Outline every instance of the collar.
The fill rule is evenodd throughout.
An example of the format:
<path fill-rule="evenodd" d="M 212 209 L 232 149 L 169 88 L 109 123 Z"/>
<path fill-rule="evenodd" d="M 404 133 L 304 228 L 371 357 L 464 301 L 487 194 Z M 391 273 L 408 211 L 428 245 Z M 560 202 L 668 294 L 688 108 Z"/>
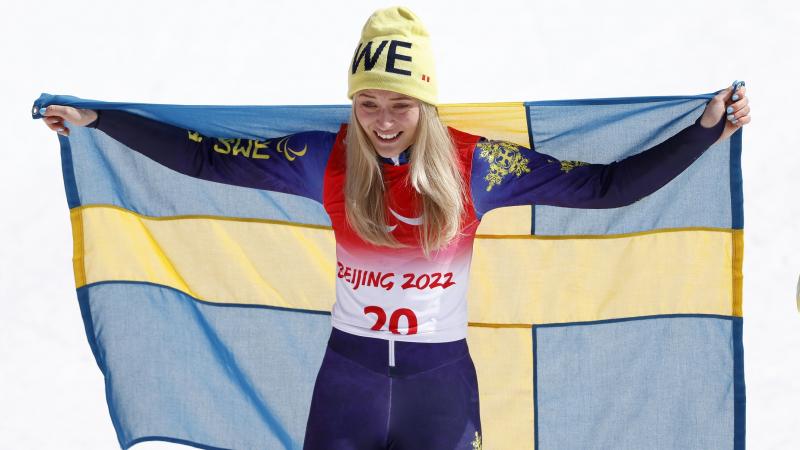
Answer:
<path fill-rule="evenodd" d="M 394 159 L 390 158 L 386 158 L 379 155 L 378 156 L 379 161 L 382 163 L 397 166 L 402 165 L 408 163 L 410 156 L 410 146 Z"/>

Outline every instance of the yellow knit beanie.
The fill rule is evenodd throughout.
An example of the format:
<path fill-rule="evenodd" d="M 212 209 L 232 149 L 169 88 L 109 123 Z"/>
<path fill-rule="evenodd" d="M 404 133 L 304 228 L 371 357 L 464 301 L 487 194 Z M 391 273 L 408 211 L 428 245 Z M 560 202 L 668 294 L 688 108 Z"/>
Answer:
<path fill-rule="evenodd" d="M 351 100 L 356 92 L 365 89 L 382 89 L 405 94 L 434 105 L 437 105 L 437 87 L 429 35 L 420 20 L 406 7 L 391 7 L 373 12 L 363 27 L 361 38 L 348 70 L 348 96 Z"/>

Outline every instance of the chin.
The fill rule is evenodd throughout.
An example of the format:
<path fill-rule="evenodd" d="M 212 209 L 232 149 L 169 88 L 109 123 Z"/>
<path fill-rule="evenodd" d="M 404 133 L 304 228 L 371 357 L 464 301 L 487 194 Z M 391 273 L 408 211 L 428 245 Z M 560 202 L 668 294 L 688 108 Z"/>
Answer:
<path fill-rule="evenodd" d="M 384 157 L 398 156 L 409 146 L 401 143 L 396 143 L 394 146 L 388 147 L 372 141 L 373 147 L 378 154 Z"/>
<path fill-rule="evenodd" d="M 389 152 L 381 150 L 382 151 L 376 151 L 376 154 L 382 157 L 386 158 L 390 158 L 395 157 L 402 153 L 402 151 L 393 151 Z"/>

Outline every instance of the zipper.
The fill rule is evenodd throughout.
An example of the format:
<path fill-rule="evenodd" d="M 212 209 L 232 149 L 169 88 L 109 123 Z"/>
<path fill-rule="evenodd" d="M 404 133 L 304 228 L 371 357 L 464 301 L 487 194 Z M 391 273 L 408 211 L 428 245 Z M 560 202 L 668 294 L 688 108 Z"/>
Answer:
<path fill-rule="evenodd" d="M 394 368 L 395 364 L 395 341 L 391 339 L 387 342 L 389 342 L 389 366 Z"/>

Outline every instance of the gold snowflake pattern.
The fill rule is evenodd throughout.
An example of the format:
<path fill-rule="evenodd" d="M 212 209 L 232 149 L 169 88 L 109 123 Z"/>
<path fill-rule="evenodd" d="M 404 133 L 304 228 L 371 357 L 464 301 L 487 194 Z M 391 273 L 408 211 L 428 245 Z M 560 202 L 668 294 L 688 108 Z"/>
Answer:
<path fill-rule="evenodd" d="M 203 137 L 199 132 L 193 131 L 188 131 L 188 136 L 189 140 L 196 142 L 202 142 L 203 138 Z"/>
<path fill-rule="evenodd" d="M 472 447 L 473 450 L 482 450 L 482 439 L 479 431 L 475 431 L 475 437 L 471 443 Z"/>
<path fill-rule="evenodd" d="M 591 164 L 586 162 L 581 161 L 569 160 L 564 160 L 562 161 L 561 162 L 561 170 L 565 172 L 569 172 L 572 169 L 579 166 L 585 166 Z"/>
<path fill-rule="evenodd" d="M 502 141 L 487 140 L 479 142 L 477 145 L 480 150 L 480 157 L 489 163 L 489 173 L 483 178 L 489 182 L 486 191 L 490 191 L 495 185 L 499 185 L 506 176 L 510 174 L 514 174 L 518 177 L 525 173 L 529 173 L 528 163 L 528 159 L 523 156 L 520 151 L 520 146 L 510 142 Z"/>

